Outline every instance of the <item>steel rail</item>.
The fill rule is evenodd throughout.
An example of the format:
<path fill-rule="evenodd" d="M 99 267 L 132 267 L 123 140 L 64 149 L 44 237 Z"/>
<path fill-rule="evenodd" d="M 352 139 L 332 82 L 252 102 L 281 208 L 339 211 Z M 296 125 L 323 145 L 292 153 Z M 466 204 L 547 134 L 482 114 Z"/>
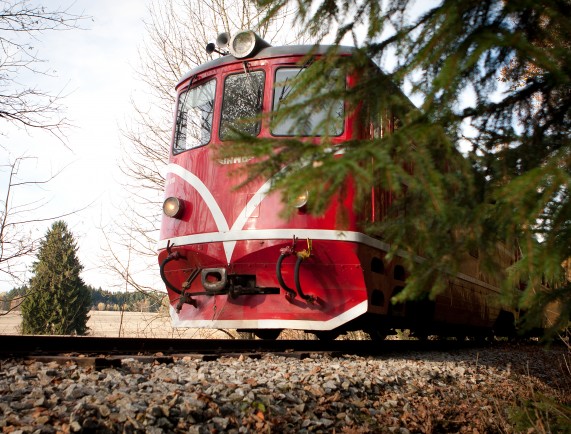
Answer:
<path fill-rule="evenodd" d="M 5 358 L 57 355 L 107 355 L 150 355 L 159 353 L 163 355 L 182 354 L 199 354 L 215 356 L 233 353 L 331 353 L 370 356 L 378 356 L 411 351 L 444 351 L 463 348 L 480 346 L 484 344 L 471 341 L 417 341 L 413 340 L 401 341 L 362 341 L 336 340 L 332 341 L 308 340 L 264 340 L 202 339 L 138 338 L 127 338 L 60 336 L 0 335 L 0 358 Z"/>

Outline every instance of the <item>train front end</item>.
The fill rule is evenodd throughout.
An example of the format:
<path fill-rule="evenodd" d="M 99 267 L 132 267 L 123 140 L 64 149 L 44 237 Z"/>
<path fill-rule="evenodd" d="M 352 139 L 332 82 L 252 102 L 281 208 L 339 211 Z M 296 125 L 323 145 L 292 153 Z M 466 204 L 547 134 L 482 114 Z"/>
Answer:
<path fill-rule="evenodd" d="M 270 47 L 250 32 L 241 32 L 230 41 L 230 53 L 196 68 L 184 77 L 177 86 L 178 99 L 170 160 L 166 176 L 164 212 L 158 249 L 161 276 L 168 290 L 172 320 L 175 327 L 269 330 L 296 329 L 311 331 L 337 330 L 368 311 L 368 297 L 362 262 L 363 248 L 357 220 L 353 213 L 353 196 L 350 190 L 320 218 L 305 213 L 304 201 L 312 199 L 301 196 L 291 217 L 281 217 L 284 205 L 278 192 L 270 192 L 271 178 L 252 182 L 237 189 L 243 179 L 235 170 L 248 163 L 252 156 L 219 159 L 216 148 L 232 145 L 232 132 L 238 130 L 257 137 L 304 136 L 299 127 L 287 122 L 272 126 L 260 114 L 273 112 L 286 92 L 287 83 L 303 71 L 307 56 L 314 46 Z M 339 117 L 334 140 L 339 143 L 356 135 L 354 115 L 346 114 L 343 101 L 337 101 Z M 336 224 L 339 207 L 350 210 L 342 231 Z M 316 124 L 326 114 L 313 112 L 309 122 Z M 315 56 L 325 53 L 325 47 L 311 53 Z M 350 55 L 350 49 L 342 49 L 339 55 Z"/>

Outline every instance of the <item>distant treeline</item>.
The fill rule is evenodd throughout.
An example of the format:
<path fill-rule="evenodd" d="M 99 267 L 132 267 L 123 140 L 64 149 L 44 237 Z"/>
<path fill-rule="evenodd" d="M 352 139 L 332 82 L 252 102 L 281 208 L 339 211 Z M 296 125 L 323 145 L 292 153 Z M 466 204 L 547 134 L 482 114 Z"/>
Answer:
<path fill-rule="evenodd" d="M 161 304 L 166 294 L 158 292 L 151 292 L 147 293 L 137 292 L 114 292 L 103 290 L 100 288 L 96 289 L 87 284 L 87 287 L 91 291 L 92 304 L 92 310 L 102 310 L 117 311 L 122 310 L 126 311 L 147 312 L 157 312 L 161 309 Z M 26 292 L 26 286 L 13 289 L 6 293 L 0 293 L 0 310 L 6 311 L 11 309 L 15 310 L 19 310 L 19 306 Z"/>

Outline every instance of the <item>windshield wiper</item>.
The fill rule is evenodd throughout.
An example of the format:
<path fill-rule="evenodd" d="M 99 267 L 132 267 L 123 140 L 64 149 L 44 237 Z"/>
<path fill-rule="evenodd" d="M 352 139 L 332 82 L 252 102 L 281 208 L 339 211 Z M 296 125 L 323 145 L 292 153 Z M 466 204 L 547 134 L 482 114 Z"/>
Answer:
<path fill-rule="evenodd" d="M 287 84 L 291 77 L 287 77 L 284 82 L 284 86 L 282 88 L 278 101 L 278 105 L 285 99 L 288 97 L 292 89 L 292 87 L 287 85 Z M 311 58 L 306 61 L 306 63 L 302 65 L 296 74 L 293 78 L 293 82 L 297 79 L 301 72 L 308 68 L 313 62 L 314 58 Z"/>
<path fill-rule="evenodd" d="M 243 67 L 253 92 L 256 96 L 256 100 L 255 105 L 256 111 L 262 111 L 262 100 L 263 94 L 262 87 L 257 83 L 255 81 L 249 68 L 248 62 L 243 62 Z"/>
<path fill-rule="evenodd" d="M 177 135 L 178 133 L 179 121 L 180 115 L 184 110 L 186 107 L 186 103 L 191 90 L 191 86 L 192 86 L 197 76 L 195 75 L 190 78 L 190 80 L 187 89 L 184 94 L 183 99 L 179 101 L 177 117 Z"/>

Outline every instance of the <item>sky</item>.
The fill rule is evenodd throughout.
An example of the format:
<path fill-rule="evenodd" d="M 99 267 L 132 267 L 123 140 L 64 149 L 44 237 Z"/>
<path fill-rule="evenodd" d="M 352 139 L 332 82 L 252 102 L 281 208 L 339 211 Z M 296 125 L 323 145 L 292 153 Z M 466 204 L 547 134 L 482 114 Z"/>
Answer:
<path fill-rule="evenodd" d="M 55 9 L 69 8 L 70 13 L 88 16 L 80 25 L 86 30 L 49 32 L 39 35 L 34 44 L 39 56 L 47 61 L 41 68 L 48 67 L 51 76 L 23 75 L 21 80 L 30 80 L 39 88 L 64 95 L 65 116 L 73 126 L 65 131 L 65 144 L 45 132 L 17 129 L 0 123 L 1 164 L 22 156 L 29 157 L 23 164 L 19 176 L 26 180 L 43 180 L 64 169 L 56 178 L 40 188 L 28 187 L 16 191 L 15 201 L 39 201 L 48 203 L 34 213 L 33 218 L 42 218 L 60 215 L 87 207 L 82 211 L 64 218 L 78 243 L 80 260 L 84 266 L 83 279 L 87 284 L 105 289 L 110 280 L 101 270 L 98 263 L 102 244 L 100 228 L 110 222 L 121 192 L 121 176 L 118 165 L 121 155 L 122 138 L 120 128 L 128 124 L 132 113 L 131 98 L 144 98 L 144 86 L 137 80 L 138 50 L 145 36 L 144 20 L 148 13 L 146 0 L 51 0 L 39 2 L 45 7 Z M 54 221 L 38 223 L 34 228 L 35 234 L 44 235 Z M 0 172 L 0 193 L 4 198 L 6 190 L 6 170 Z M 14 283 L 0 279 L 0 291 L 10 290 Z"/>

